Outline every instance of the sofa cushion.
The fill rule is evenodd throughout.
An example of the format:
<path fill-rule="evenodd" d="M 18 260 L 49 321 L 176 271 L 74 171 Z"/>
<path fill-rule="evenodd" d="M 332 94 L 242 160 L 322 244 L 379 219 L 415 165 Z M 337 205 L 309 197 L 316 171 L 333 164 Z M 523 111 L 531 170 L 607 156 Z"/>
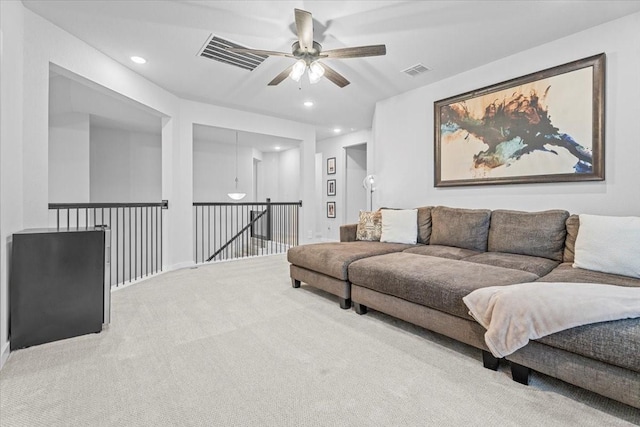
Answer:
<path fill-rule="evenodd" d="M 479 251 L 483 252 L 487 250 L 487 240 L 491 215 L 491 210 L 483 210 L 452 208 L 442 206 L 438 206 L 433 208 L 431 212 L 432 222 L 432 231 L 430 240 L 430 244 L 438 245 L 451 246 Z"/>
<path fill-rule="evenodd" d="M 538 281 L 551 282 L 570 282 L 593 283 L 599 283 L 625 286 L 640 287 L 640 280 L 632 277 L 600 272 L 572 267 L 572 263 L 562 263 L 548 274 L 538 279 Z"/>
<path fill-rule="evenodd" d="M 569 216 L 569 212 L 562 210 L 551 210 L 539 212 L 528 212 L 504 210 L 494 210 L 491 215 L 491 223 L 488 240 L 488 250 L 492 252 L 503 252 L 547 258 L 560 262 L 563 260 L 563 254 L 566 235 L 566 221 Z"/>
<path fill-rule="evenodd" d="M 483 287 L 528 282 L 538 278 L 535 274 L 522 271 L 481 264 L 402 252 L 362 259 L 349 264 L 349 276 L 351 283 L 451 314 L 463 318 L 472 319 L 462 298 L 474 290 Z"/>
<path fill-rule="evenodd" d="M 575 244 L 577 236 L 579 229 L 579 216 L 574 214 L 569 216 L 565 222 L 567 235 L 566 234 L 563 262 L 567 262 L 574 263 L 575 248 Z"/>
<path fill-rule="evenodd" d="M 418 230 L 417 243 L 426 244 L 430 244 L 430 238 L 432 231 L 432 222 L 431 213 L 432 207 L 419 207 L 417 215 L 417 222 Z"/>
<path fill-rule="evenodd" d="M 357 227 L 357 223 L 353 224 L 346 224 L 340 226 L 340 242 L 351 242 L 356 241 Z"/>
<path fill-rule="evenodd" d="M 463 259 L 466 261 L 525 271 L 536 274 L 539 278 L 547 274 L 560 264 L 559 262 L 551 260 L 547 258 L 538 257 L 508 253 L 494 252 L 486 252 Z"/>
<path fill-rule="evenodd" d="M 574 267 L 640 278 L 640 217 L 631 216 L 621 217 L 580 214 L 580 226 L 575 245 L 575 252 Z"/>
<path fill-rule="evenodd" d="M 413 245 L 388 243 L 357 241 L 352 242 L 334 242 L 303 245 L 290 248 L 287 252 L 287 259 L 292 264 L 342 280 L 347 280 L 347 268 L 350 263 L 359 259 L 371 256 L 401 251 L 411 247 Z"/>
<path fill-rule="evenodd" d="M 380 240 L 382 242 L 416 244 L 418 231 L 417 224 L 417 209 L 408 209 L 404 210 L 398 209 L 381 209 L 382 219 L 382 230 Z"/>
<path fill-rule="evenodd" d="M 536 340 L 550 346 L 561 349 L 587 357 L 618 366 L 640 372 L 640 322 L 640 318 L 595 323 L 573 328 L 543 337 Z"/>
<path fill-rule="evenodd" d="M 482 252 L 450 246 L 434 245 L 423 245 L 408 249 L 407 248 L 404 252 L 437 257 L 452 259 L 460 259 L 479 254 Z"/>
<path fill-rule="evenodd" d="M 360 211 L 359 216 L 359 221 L 357 225 L 356 236 L 356 240 L 365 241 L 380 241 L 382 229 L 381 216 L 380 210 L 376 211 Z"/>

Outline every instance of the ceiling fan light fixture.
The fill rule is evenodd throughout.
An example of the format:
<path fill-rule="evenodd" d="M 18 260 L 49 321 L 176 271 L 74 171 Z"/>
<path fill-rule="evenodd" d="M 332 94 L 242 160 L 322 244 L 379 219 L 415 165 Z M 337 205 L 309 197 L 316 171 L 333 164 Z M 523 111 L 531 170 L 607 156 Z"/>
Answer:
<path fill-rule="evenodd" d="M 309 66 L 309 73 L 308 71 L 309 79 L 310 83 L 313 84 L 317 83 L 323 76 L 325 72 L 325 71 L 324 67 L 317 61 L 313 61 Z"/>
<path fill-rule="evenodd" d="M 299 59 L 294 65 L 289 75 L 294 81 L 298 82 L 304 73 L 306 69 L 306 63 L 303 59 Z"/>

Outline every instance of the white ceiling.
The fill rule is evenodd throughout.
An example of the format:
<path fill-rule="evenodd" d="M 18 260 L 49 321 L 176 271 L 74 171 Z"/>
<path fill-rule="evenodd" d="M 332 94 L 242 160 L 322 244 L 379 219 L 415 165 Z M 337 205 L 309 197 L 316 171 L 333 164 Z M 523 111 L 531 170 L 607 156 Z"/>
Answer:
<path fill-rule="evenodd" d="M 300 141 L 298 140 L 248 132 L 238 132 L 238 146 L 252 147 L 259 151 L 264 152 L 286 151 L 286 150 L 300 146 Z M 236 130 L 202 125 L 194 125 L 193 130 L 193 139 L 198 140 L 229 144 L 235 144 L 236 140 Z"/>
<path fill-rule="evenodd" d="M 81 113 L 89 116 L 91 126 L 135 132 L 152 133 L 160 139 L 161 131 L 161 120 L 160 116 L 129 99 L 124 98 L 109 90 L 96 85 L 72 73 L 52 65 L 50 71 L 49 98 L 50 96 L 49 109 L 50 123 L 64 123 L 68 114 Z M 285 151 L 299 146 L 300 141 L 276 136 L 240 131 L 238 135 L 238 145 L 251 147 L 263 152 Z M 194 125 L 193 132 L 193 139 L 197 140 L 228 144 L 235 144 L 236 130 L 202 125 Z"/>
<path fill-rule="evenodd" d="M 635 12 L 640 11 L 640 1 L 560 1 L 171 1 L 133 0 L 125 1 L 23 0 L 25 6 L 148 79 L 180 97 L 289 119 L 316 125 L 318 140 L 334 135 L 332 128 L 340 127 L 347 131 L 370 128 L 375 102 L 482 65 L 532 47 Z M 313 86 L 304 81 L 301 86 L 289 79 L 274 88 L 266 84 L 294 60 L 289 58 L 271 57 L 252 72 L 197 56 L 211 33 L 252 48 L 288 52 L 295 39 L 293 8 L 305 9 L 313 14 L 315 28 L 314 37 L 325 49 L 386 43 L 387 56 L 325 61 L 352 82 L 342 90 L 325 79 Z M 407 76 L 400 71 L 418 63 L 426 65 L 431 71 L 417 77 Z M 148 62 L 138 66 L 129 60 L 132 55 L 144 56 Z M 310 109 L 301 104 L 310 99 L 316 104 Z"/>

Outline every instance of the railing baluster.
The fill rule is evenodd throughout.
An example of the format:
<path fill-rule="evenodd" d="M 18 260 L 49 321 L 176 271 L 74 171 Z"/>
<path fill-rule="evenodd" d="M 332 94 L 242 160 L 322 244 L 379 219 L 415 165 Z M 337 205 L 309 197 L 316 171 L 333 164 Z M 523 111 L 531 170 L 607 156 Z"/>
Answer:
<path fill-rule="evenodd" d="M 111 238 L 113 243 L 114 231 L 112 227 L 112 218 L 111 213 L 112 209 L 110 207 L 109 210 L 109 227 L 111 230 Z M 114 262 L 113 258 L 112 256 L 109 273 L 109 278 L 111 284 L 112 281 L 112 273 L 113 267 L 115 263 Z M 111 252 L 113 252 L 113 245 L 111 248 Z M 116 280 L 116 284 L 117 286 L 117 282 Z"/>
<path fill-rule="evenodd" d="M 132 217 L 131 212 L 131 208 L 130 206 L 128 210 L 129 214 L 128 228 L 129 244 L 129 281 L 131 284 L 132 278 L 132 248 L 131 227 L 131 219 Z"/>
<path fill-rule="evenodd" d="M 149 272 L 149 217 L 149 211 L 147 207 L 145 207 L 145 233 L 146 231 L 145 240 L 145 261 L 146 263 L 145 276 L 148 276 Z"/>
<path fill-rule="evenodd" d="M 196 251 L 194 255 L 195 262 L 241 258 L 258 255 L 265 255 L 283 253 L 290 247 L 299 244 L 299 212 L 302 202 L 286 203 L 278 202 L 273 204 L 268 198 L 266 203 L 242 202 L 194 202 L 195 233 L 194 244 Z M 208 259 L 204 256 L 207 249 Z M 207 206 L 206 219 L 204 210 Z"/>
<path fill-rule="evenodd" d="M 71 215 L 75 210 L 75 229 L 81 229 L 80 212 L 84 212 L 84 228 L 101 226 L 108 227 L 111 231 L 110 260 L 109 276 L 105 278 L 111 286 L 118 286 L 127 282 L 127 274 L 130 283 L 139 278 L 162 271 L 162 257 L 163 223 L 162 212 L 165 202 L 154 203 L 49 203 L 49 210 L 55 210 L 56 229 L 62 228 L 65 220 L 61 215 L 66 214 L 66 228 L 71 229 L 72 220 Z M 140 208 L 140 233 L 138 236 L 138 208 Z M 138 256 L 138 243 L 140 243 L 140 256 Z"/>
<path fill-rule="evenodd" d="M 201 243 L 200 241 L 202 248 L 202 260 L 204 263 L 204 205 L 202 208 L 201 216 L 202 218 L 202 234 Z M 196 263 L 198 260 L 198 258 L 196 258 Z"/>
<path fill-rule="evenodd" d="M 135 258 L 134 267 L 134 276 L 137 280 L 138 276 L 137 271 L 138 262 L 137 245 L 138 240 L 137 231 L 137 222 L 138 214 L 137 216 L 138 209 L 136 206 L 134 209 L 134 260 Z"/>
<path fill-rule="evenodd" d="M 120 284 L 119 279 L 119 214 L 117 206 L 115 211 L 116 221 L 115 229 L 116 239 L 116 283 Z"/>

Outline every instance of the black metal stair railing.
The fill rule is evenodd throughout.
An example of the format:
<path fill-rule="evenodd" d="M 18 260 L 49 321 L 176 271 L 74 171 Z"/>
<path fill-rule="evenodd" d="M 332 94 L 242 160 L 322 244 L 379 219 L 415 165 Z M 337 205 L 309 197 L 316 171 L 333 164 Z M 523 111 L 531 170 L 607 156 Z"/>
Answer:
<path fill-rule="evenodd" d="M 111 286 L 118 286 L 162 271 L 163 216 L 161 211 L 168 208 L 168 201 L 147 203 L 49 203 L 50 219 L 50 224 L 59 229 L 85 228 L 103 226 L 110 228 L 111 244 L 110 269 L 107 273 L 107 279 Z"/>
<path fill-rule="evenodd" d="M 302 201 L 294 202 L 272 202 L 268 199 L 264 202 L 194 202 L 194 240 L 195 244 L 194 259 L 196 263 L 206 262 L 280 253 L 284 253 L 288 248 L 299 244 L 299 209 L 302 205 Z"/>

